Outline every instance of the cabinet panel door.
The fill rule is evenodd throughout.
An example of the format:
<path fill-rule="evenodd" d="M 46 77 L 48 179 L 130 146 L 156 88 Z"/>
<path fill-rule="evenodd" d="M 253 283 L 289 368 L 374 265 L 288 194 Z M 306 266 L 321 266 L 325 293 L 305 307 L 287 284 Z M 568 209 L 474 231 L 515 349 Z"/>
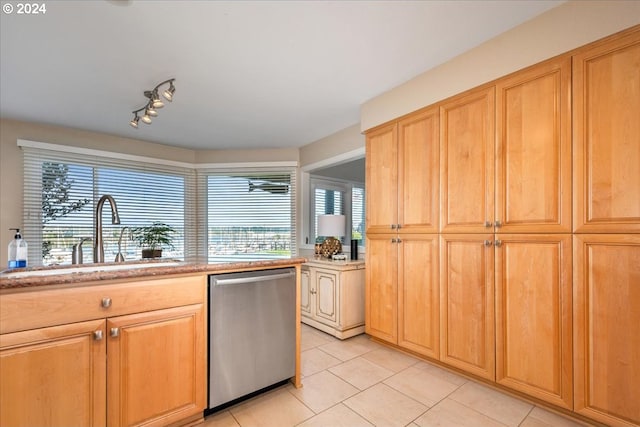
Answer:
<path fill-rule="evenodd" d="M 496 259 L 495 277 L 496 289 L 496 379 L 498 383 L 568 409 L 573 409 L 572 385 L 572 286 L 572 250 L 570 234 L 530 235 L 499 235 L 500 245 L 495 247 Z"/>
<path fill-rule="evenodd" d="M 441 235 L 440 247 L 441 313 L 440 327 L 441 331 L 440 357 L 441 361 L 489 380 L 495 380 L 494 295 L 494 246 L 486 246 L 484 242 L 493 242 L 493 234 L 462 235 Z"/>
<path fill-rule="evenodd" d="M 391 232 L 391 225 L 398 224 L 398 186 L 397 182 L 398 166 L 397 125 L 392 124 L 366 134 L 365 181 L 366 203 L 366 221 L 367 233 L 378 232 Z"/>
<path fill-rule="evenodd" d="M 503 224 L 496 228 L 496 232 L 571 232 L 571 123 L 570 119 L 571 71 L 571 58 L 568 56 L 543 63 L 498 81 L 496 88 L 497 120 L 496 173 L 496 209 L 495 220 Z"/>
<path fill-rule="evenodd" d="M 152 426 L 169 424 L 203 411 L 206 397 L 205 366 L 204 308 L 202 304 L 193 305 L 112 318 L 107 321 L 107 335 L 117 328 L 118 335 L 108 337 L 108 412 L 107 417 L 109 426 L 130 426 L 139 425 Z"/>
<path fill-rule="evenodd" d="M 403 235 L 399 247 L 399 270 L 398 303 L 399 307 L 398 344 L 408 349 L 433 358 L 439 359 L 439 313 L 438 250 L 439 240 L 436 234 L 424 234 L 420 235 Z"/>
<path fill-rule="evenodd" d="M 494 87 L 458 96 L 440 106 L 440 130 L 441 134 L 440 151 L 441 218 L 440 223 L 442 232 L 468 233 L 487 232 L 486 221 L 492 222 L 494 214 L 494 170 L 495 110 Z"/>
<path fill-rule="evenodd" d="M 319 320 L 323 320 L 333 325 L 337 326 L 339 321 L 338 314 L 338 308 L 340 304 L 338 292 L 338 273 L 324 270 L 317 269 L 315 272 L 314 284 L 315 296 L 315 315 Z"/>
<path fill-rule="evenodd" d="M 301 285 L 300 298 L 301 314 L 304 315 L 311 316 L 311 274 L 309 269 L 304 266 L 301 270 L 301 274 L 300 281 Z"/>
<path fill-rule="evenodd" d="M 398 166 L 399 174 L 398 178 L 399 218 L 400 228 L 399 233 L 438 233 L 439 190 L 438 185 L 439 157 L 439 109 L 435 107 L 412 115 L 398 122 Z"/>
<path fill-rule="evenodd" d="M 94 340 L 94 332 L 99 331 L 105 336 L 105 320 L 97 320 L 0 335 L 0 425 L 20 427 L 43 426 L 106 426 L 106 339 Z"/>
<path fill-rule="evenodd" d="M 367 234 L 366 269 L 365 306 L 365 332 L 370 335 L 397 345 L 398 293 L 398 244 L 391 241 L 397 236 L 389 234 Z"/>
<path fill-rule="evenodd" d="M 640 232 L 640 29 L 631 33 L 603 44 L 598 44 L 574 56 L 573 68 L 574 114 L 574 231 L 579 232 Z"/>
<path fill-rule="evenodd" d="M 574 276 L 575 280 L 574 297 L 575 385 L 575 411 L 609 425 L 627 426 L 640 424 L 640 368 L 640 235 L 574 235 Z"/>

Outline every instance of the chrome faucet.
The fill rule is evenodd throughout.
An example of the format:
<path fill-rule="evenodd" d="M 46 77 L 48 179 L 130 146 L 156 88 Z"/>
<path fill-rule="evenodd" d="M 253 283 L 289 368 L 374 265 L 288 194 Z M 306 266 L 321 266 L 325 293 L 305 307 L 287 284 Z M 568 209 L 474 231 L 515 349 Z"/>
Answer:
<path fill-rule="evenodd" d="M 95 264 L 104 262 L 104 253 L 102 231 L 102 211 L 105 201 L 109 201 L 111 207 L 112 217 L 112 224 L 120 224 L 120 220 L 115 199 L 110 195 L 103 195 L 99 200 L 96 206 L 95 215 L 94 244 L 93 259 Z"/>

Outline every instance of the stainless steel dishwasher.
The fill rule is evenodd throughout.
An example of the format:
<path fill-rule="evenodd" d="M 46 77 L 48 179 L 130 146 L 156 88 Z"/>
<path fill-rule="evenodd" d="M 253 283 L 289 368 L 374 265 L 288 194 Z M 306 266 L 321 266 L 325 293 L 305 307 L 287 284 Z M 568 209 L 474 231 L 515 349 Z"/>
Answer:
<path fill-rule="evenodd" d="M 208 408 L 212 409 L 287 379 L 295 376 L 295 354 L 296 336 L 295 313 L 296 277 L 295 268 L 221 274 L 209 276 L 209 397 Z"/>

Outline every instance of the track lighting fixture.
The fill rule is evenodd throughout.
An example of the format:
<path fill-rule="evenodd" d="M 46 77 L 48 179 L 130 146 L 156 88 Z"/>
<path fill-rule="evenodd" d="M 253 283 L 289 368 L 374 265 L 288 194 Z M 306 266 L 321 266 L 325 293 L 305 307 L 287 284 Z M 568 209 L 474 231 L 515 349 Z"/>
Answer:
<path fill-rule="evenodd" d="M 169 84 L 169 87 L 162 92 L 163 96 L 167 101 L 171 102 L 174 94 L 175 93 L 174 78 L 162 82 L 155 86 L 153 90 L 143 92 L 144 96 L 149 99 L 143 107 L 133 111 L 134 117 L 130 122 L 130 125 L 135 128 L 138 128 L 138 123 L 141 119 L 145 124 L 151 124 L 152 120 L 151 117 L 157 117 L 159 113 L 155 110 L 162 108 L 164 104 L 159 95 L 159 90 L 162 85 Z M 140 112 L 144 112 L 141 118 L 139 115 Z"/>

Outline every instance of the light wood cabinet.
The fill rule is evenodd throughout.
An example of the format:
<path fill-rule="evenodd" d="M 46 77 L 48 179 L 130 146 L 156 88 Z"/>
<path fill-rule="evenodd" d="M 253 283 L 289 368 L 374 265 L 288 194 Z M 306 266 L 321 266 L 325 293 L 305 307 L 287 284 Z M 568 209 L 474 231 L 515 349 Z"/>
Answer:
<path fill-rule="evenodd" d="M 66 288 L 3 293 L 0 303 L 3 333 L 0 337 L 0 394 L 2 425 L 67 426 L 71 425 L 114 426 L 149 425 L 156 426 L 200 420 L 206 404 L 205 347 L 206 277 L 194 276 L 105 284 L 98 282 Z"/>
<path fill-rule="evenodd" d="M 493 219 L 496 233 L 571 233 L 571 60 L 568 55 L 560 58 L 545 62 L 498 80 L 496 84 L 496 144 L 495 215 Z"/>
<path fill-rule="evenodd" d="M 440 106 L 440 127 L 441 131 L 440 152 L 440 230 L 444 233 L 483 233 L 493 228 L 494 208 L 494 176 L 495 114 L 494 86 L 455 97 Z"/>
<path fill-rule="evenodd" d="M 575 399 L 575 411 L 606 424 L 614 426 L 631 426 L 640 424 L 640 368 L 640 234 L 597 235 L 593 234 L 575 235 L 574 240 L 574 291 Z"/>
<path fill-rule="evenodd" d="M 107 417 L 109 426 L 166 425 L 177 422 L 204 410 L 207 389 L 202 384 L 205 377 L 205 364 L 202 355 L 206 352 L 203 326 L 204 318 L 204 304 L 192 305 L 129 315 L 108 319 L 107 384 Z"/>
<path fill-rule="evenodd" d="M 106 348 L 105 319 L 76 323 L 0 335 L 0 425 L 17 427 L 48 426 L 104 426 L 106 421 Z"/>
<path fill-rule="evenodd" d="M 382 234 L 368 233 L 366 245 L 366 263 L 365 324 L 365 333 L 388 342 L 396 344 L 398 333 L 397 329 L 398 319 L 398 251 L 395 241 L 397 234 Z"/>
<path fill-rule="evenodd" d="M 439 125 L 437 108 L 429 108 L 410 115 L 394 124 L 377 130 L 367 134 L 366 151 L 367 233 L 387 233 L 391 232 L 406 233 L 433 233 L 438 231 L 438 191 Z"/>
<path fill-rule="evenodd" d="M 341 339 L 349 338 L 364 332 L 364 321 L 365 265 L 364 261 L 336 261 L 320 259 L 314 259 L 302 265 L 301 295 L 301 306 L 302 322 L 331 334 Z"/>
<path fill-rule="evenodd" d="M 570 234 L 535 235 L 531 234 L 513 235 L 496 235 L 494 243 L 495 253 L 496 335 L 496 382 L 567 409 L 573 408 L 572 341 L 572 247 Z"/>
<path fill-rule="evenodd" d="M 440 270 L 441 318 L 440 322 L 441 332 L 440 357 L 441 361 L 489 380 L 495 380 L 495 347 L 494 282 L 494 250 L 492 246 L 493 234 L 452 234 L 441 235 L 440 250 Z"/>
<path fill-rule="evenodd" d="M 439 358 L 439 325 L 438 234 L 368 234 L 367 239 L 367 268 L 366 333 L 373 336 L 429 357 Z"/>
<path fill-rule="evenodd" d="M 636 27 L 635 31 L 583 49 L 573 57 L 574 179 L 574 231 L 580 233 L 607 232 L 613 233 L 630 232 L 640 233 L 640 27 Z"/>
<path fill-rule="evenodd" d="M 366 330 L 372 336 L 530 396 L 564 410 L 570 410 L 607 425 L 640 426 L 640 222 L 640 25 L 440 102 L 428 110 L 439 109 L 439 165 L 420 172 L 407 170 L 413 152 L 424 159 L 427 147 L 401 143 L 409 135 L 433 135 L 425 122 L 403 133 L 402 123 L 412 126 L 413 113 L 367 134 L 367 157 L 375 160 L 367 167 L 367 218 L 385 218 L 368 228 Z M 410 234 L 412 225 L 403 225 L 403 208 L 413 203 L 414 218 L 425 223 Z M 427 244 L 435 224 L 439 241 L 438 271 L 433 270 L 434 256 Z M 428 206 L 427 199 L 440 205 L 438 225 L 415 206 Z M 439 201 L 413 189 L 439 187 Z M 432 303 L 434 280 L 439 282 L 439 305 Z M 427 333 L 435 326 L 440 328 L 439 341 Z M 440 181 L 431 175 L 437 167 Z"/>
<path fill-rule="evenodd" d="M 398 345 L 415 352 L 435 359 L 439 359 L 439 318 L 440 310 L 438 273 L 439 269 L 439 242 L 437 234 L 412 234 L 400 236 L 396 244 L 398 252 Z"/>

